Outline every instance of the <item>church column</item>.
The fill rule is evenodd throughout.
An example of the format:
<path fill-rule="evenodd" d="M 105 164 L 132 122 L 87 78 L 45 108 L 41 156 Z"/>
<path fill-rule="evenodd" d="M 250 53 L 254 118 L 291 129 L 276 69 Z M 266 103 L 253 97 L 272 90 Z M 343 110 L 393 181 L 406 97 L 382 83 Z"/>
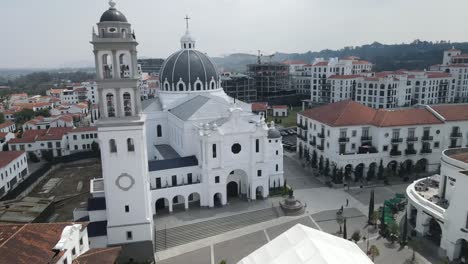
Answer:
<path fill-rule="evenodd" d="M 95 65 L 97 77 L 97 79 L 103 79 L 102 68 L 102 61 L 100 66 L 98 54 L 98 50 L 94 50 L 93 52 L 95 57 Z"/>
<path fill-rule="evenodd" d="M 116 93 L 116 104 L 117 116 L 119 117 L 123 117 L 123 108 L 121 94 L 121 89 L 119 88 L 117 88 L 115 89 Z"/>
<path fill-rule="evenodd" d="M 116 50 L 112 50 L 113 69 L 114 79 L 120 79 L 120 71 L 118 61 L 117 55 L 117 51 Z"/>
<path fill-rule="evenodd" d="M 104 97 L 104 90 L 99 88 L 98 89 L 99 93 L 99 97 L 100 103 L 98 104 L 100 115 L 104 117 L 105 114 L 104 109 L 104 105 L 108 103 L 107 102 L 105 95 Z M 98 117 L 99 119 L 99 116 Z"/>

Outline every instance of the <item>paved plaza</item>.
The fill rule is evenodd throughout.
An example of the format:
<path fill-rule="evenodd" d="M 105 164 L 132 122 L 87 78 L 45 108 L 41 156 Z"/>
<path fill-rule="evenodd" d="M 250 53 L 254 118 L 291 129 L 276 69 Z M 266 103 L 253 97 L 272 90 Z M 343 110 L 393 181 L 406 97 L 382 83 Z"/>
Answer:
<path fill-rule="evenodd" d="M 229 205 L 221 208 L 197 208 L 156 217 L 157 236 L 165 235 L 165 247 L 161 247 L 161 238 L 157 239 L 159 246 L 156 255 L 158 263 L 167 264 L 190 263 L 200 263 L 217 264 L 224 260 L 229 264 L 236 263 L 244 257 L 267 243 L 298 223 L 339 236 L 340 227 L 336 220 L 336 212 L 343 206 L 347 224 L 348 239 L 357 229 L 361 235 L 369 239 L 369 244 L 378 246 L 380 255 L 375 262 L 384 264 L 405 263 L 406 259 L 410 258 L 412 253 L 411 249 L 401 248 L 397 245 L 392 245 L 385 239 L 380 237 L 375 229 L 367 227 L 367 215 L 370 192 L 374 188 L 376 206 L 382 204 L 384 200 L 393 198 L 396 193 L 405 193 L 407 184 L 380 186 L 372 188 L 333 189 L 325 186 L 312 176 L 309 170 L 303 168 L 293 153 L 284 155 L 285 180 L 294 190 L 294 196 L 306 205 L 305 213 L 300 216 L 283 216 L 277 208 L 283 197 L 271 197 L 265 200 L 249 201 L 230 200 Z M 428 254 L 431 263 L 418 255 L 420 264 L 439 263 Z M 357 243 L 366 252 L 367 242 L 362 240 Z M 184 230 L 189 227 L 195 231 Z"/>

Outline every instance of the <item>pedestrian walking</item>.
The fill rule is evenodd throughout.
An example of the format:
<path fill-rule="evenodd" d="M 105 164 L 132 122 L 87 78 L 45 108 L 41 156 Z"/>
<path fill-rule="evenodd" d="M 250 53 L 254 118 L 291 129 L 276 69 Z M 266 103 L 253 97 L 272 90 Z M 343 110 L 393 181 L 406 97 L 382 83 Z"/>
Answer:
<path fill-rule="evenodd" d="M 349 204 L 349 200 L 347 199 L 346 199 L 346 206 L 347 208 Z"/>

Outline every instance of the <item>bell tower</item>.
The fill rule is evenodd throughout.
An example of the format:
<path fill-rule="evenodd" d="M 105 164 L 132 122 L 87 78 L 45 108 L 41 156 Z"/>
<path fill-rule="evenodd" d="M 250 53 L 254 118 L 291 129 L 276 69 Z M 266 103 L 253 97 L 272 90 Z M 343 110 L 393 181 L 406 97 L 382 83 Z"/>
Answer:
<path fill-rule="evenodd" d="M 138 261 L 154 260 L 154 227 L 151 203 L 145 128 L 145 121 L 141 114 L 141 100 L 138 84 L 137 55 L 137 43 L 130 24 L 122 13 L 116 9 L 115 1 L 111 0 L 109 9 L 102 14 L 100 21 L 97 25 L 97 32 L 93 26 L 92 42 L 96 69 L 98 92 L 100 97 L 99 104 L 100 118 L 97 123 L 101 153 L 102 171 L 106 204 L 107 224 L 107 242 L 109 246 L 118 245 L 122 246 L 123 261 L 133 260 Z"/>

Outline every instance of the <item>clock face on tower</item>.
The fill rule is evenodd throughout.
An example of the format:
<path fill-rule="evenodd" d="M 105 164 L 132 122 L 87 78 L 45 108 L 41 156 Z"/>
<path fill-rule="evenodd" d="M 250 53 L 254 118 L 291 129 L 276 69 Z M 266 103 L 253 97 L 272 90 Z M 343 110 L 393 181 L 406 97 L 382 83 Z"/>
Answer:
<path fill-rule="evenodd" d="M 134 185 L 135 181 L 133 177 L 126 173 L 122 173 L 116 180 L 115 183 L 120 189 L 124 191 L 128 191 Z"/>

